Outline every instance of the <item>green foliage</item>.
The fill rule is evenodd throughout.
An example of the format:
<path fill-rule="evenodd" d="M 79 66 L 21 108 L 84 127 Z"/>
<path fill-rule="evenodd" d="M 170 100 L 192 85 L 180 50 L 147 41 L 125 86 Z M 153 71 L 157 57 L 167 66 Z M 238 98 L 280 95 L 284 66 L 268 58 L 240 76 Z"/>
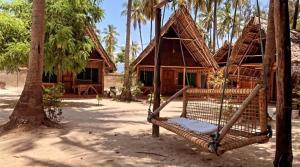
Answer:
<path fill-rule="evenodd" d="M 131 91 L 133 96 L 136 97 L 142 94 L 142 87 L 144 86 L 142 82 L 139 81 L 132 84 L 134 85 L 131 87 Z"/>
<path fill-rule="evenodd" d="M 20 65 L 26 65 L 27 61 L 27 56 L 30 50 L 30 29 L 31 19 L 30 16 L 32 15 L 27 13 L 31 13 L 31 6 L 23 0 L 16 0 L 10 3 L 6 2 L 0 2 L 0 70 L 4 70 L 10 72 L 16 71 Z"/>
<path fill-rule="evenodd" d="M 100 105 L 100 101 L 102 100 L 102 96 L 97 94 L 96 97 L 98 103 L 97 104 L 99 107 Z"/>
<path fill-rule="evenodd" d="M 55 122 L 60 122 L 62 118 L 62 100 L 61 98 L 63 94 L 63 86 L 62 84 L 58 84 L 53 87 L 43 89 L 43 97 L 44 109 L 46 113 L 48 119 Z"/>
<path fill-rule="evenodd" d="M 294 88 L 294 92 L 297 96 L 297 98 L 294 98 L 293 101 L 296 105 L 300 105 L 300 97 L 299 99 L 300 95 L 300 85 L 297 85 L 295 89 Z"/>
<path fill-rule="evenodd" d="M 103 38 L 103 40 L 105 44 L 106 48 L 105 48 L 110 57 L 113 58 L 113 54 L 116 49 L 117 40 L 117 36 L 119 36 L 119 35 L 116 30 L 116 27 L 112 25 L 108 25 L 108 27 L 104 29 L 104 32 L 102 32 L 106 35 Z"/>
<path fill-rule="evenodd" d="M 120 52 L 118 53 L 115 61 L 117 62 L 115 63 L 124 63 L 125 55 L 125 47 L 122 47 Z"/>
<path fill-rule="evenodd" d="M 146 96 L 148 97 L 147 102 L 150 103 L 150 102 L 153 103 L 154 95 L 153 93 L 149 94 Z M 164 100 L 163 96 L 161 94 L 160 96 L 160 101 L 163 102 Z"/>
<path fill-rule="evenodd" d="M 59 71 L 80 72 L 86 65 L 89 55 L 94 47 L 92 40 L 87 35 L 85 32 L 87 26 L 94 26 L 96 22 L 99 22 L 104 15 L 103 11 L 100 7 L 101 0 L 47 0 L 46 10 L 45 43 L 45 47 L 44 68 L 45 72 L 56 73 Z M 8 71 L 15 71 L 21 65 L 26 65 L 30 48 L 30 38 L 31 12 L 32 2 L 25 0 L 16 0 L 12 1 L 0 2 L 0 25 L 1 29 L 0 34 L 0 69 Z"/>
<path fill-rule="evenodd" d="M 210 73 L 208 76 L 208 83 L 210 86 L 211 87 L 214 89 L 218 89 L 222 87 L 224 83 L 224 77 L 223 72 L 224 71 L 220 70 L 215 73 Z"/>

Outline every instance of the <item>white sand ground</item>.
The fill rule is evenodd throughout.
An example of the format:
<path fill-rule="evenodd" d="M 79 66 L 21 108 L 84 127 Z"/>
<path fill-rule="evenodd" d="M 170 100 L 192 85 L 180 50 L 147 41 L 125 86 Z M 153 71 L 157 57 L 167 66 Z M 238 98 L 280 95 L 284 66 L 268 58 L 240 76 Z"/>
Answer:
<path fill-rule="evenodd" d="M 228 152 L 219 157 L 214 155 L 202 152 L 193 145 L 188 143 L 181 138 L 165 130 L 161 129 L 161 137 L 157 138 L 151 138 L 151 125 L 146 121 L 147 107 L 145 104 L 136 102 L 128 103 L 117 102 L 106 99 L 102 100 L 100 108 L 97 104 L 96 100 L 65 100 L 64 115 L 64 129 L 50 129 L 43 127 L 37 130 L 30 132 L 26 132 L 14 131 L 4 135 L 0 136 L 0 167 L 21 167 L 34 166 L 57 167 L 92 167 L 96 166 L 121 167 L 174 166 L 205 167 L 225 167 L 229 166 L 240 167 L 257 167 L 272 166 L 275 149 L 275 136 L 266 144 L 254 145 Z M 6 123 L 20 92 L 12 89 L 0 90 L 0 124 Z M 293 136 L 294 166 L 300 166 L 300 121 L 293 120 Z M 181 103 L 177 101 L 168 106 L 162 114 L 164 116 L 173 116 L 180 113 Z"/>

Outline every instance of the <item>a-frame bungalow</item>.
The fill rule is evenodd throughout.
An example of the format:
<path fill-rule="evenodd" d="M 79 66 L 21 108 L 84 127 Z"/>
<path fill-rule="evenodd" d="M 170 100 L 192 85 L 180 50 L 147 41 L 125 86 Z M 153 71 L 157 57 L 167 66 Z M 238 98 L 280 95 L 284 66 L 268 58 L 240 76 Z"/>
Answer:
<path fill-rule="evenodd" d="M 206 45 L 202 35 L 187 9 L 184 7 L 180 7 L 168 20 L 161 30 L 160 54 L 161 62 L 160 77 L 161 75 L 161 95 L 171 95 L 183 87 L 184 84 L 189 84 L 195 87 L 203 88 L 207 88 L 208 76 L 209 72 L 213 72 L 219 68 L 218 64 L 217 64 Z M 155 37 L 131 65 L 133 69 L 137 74 L 138 81 L 142 82 L 144 86 L 143 91 L 146 93 L 150 93 L 153 87 L 154 66 L 155 42 Z M 186 70 L 186 82 L 184 83 L 184 70 Z"/>
<path fill-rule="evenodd" d="M 261 19 L 261 25 L 260 25 L 257 17 L 252 17 L 233 46 L 230 61 L 231 62 L 229 70 L 230 78 L 232 85 L 239 88 L 254 88 L 257 82 L 261 81 L 261 75 L 263 71 L 263 59 L 262 50 L 264 51 L 266 41 L 267 25 L 267 20 Z M 299 82 L 300 64 L 300 31 L 291 30 L 290 36 L 291 36 L 292 65 L 293 83 Z M 270 100 L 275 101 L 276 99 L 276 62 L 272 69 L 273 71 L 271 77 L 272 82 L 269 88 L 269 94 Z M 228 48 L 221 52 L 228 52 Z M 260 32 L 260 27 L 262 28 Z"/>
<path fill-rule="evenodd" d="M 88 62 L 85 68 L 81 72 L 77 74 L 69 72 L 62 72 L 62 74 L 54 75 L 49 75 L 43 74 L 43 86 L 50 86 L 56 83 L 62 83 L 64 87 L 65 95 L 66 96 L 74 97 L 74 95 L 78 96 L 93 94 L 97 94 L 101 95 L 104 91 L 104 76 L 106 73 L 115 71 L 116 67 L 114 63 L 104 49 L 99 41 L 95 32 L 93 28 L 89 26 L 86 29 L 86 33 L 92 40 L 95 46 L 94 50 L 90 54 Z"/>

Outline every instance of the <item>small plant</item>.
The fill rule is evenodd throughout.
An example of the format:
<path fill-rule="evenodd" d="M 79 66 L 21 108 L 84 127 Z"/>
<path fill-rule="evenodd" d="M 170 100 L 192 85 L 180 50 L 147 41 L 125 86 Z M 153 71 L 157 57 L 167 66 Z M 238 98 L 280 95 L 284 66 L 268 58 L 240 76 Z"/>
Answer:
<path fill-rule="evenodd" d="M 43 89 L 43 97 L 44 109 L 46 113 L 47 118 L 55 122 L 60 122 L 62 118 L 62 100 L 61 98 L 63 94 L 63 85 L 61 84 L 56 84 L 54 87 L 46 88 Z"/>
<path fill-rule="evenodd" d="M 300 106 L 300 85 L 297 85 L 293 91 L 296 95 L 297 97 L 293 99 L 294 104 L 297 104 L 295 105 Z"/>
<path fill-rule="evenodd" d="M 152 93 L 147 95 L 148 99 L 147 98 L 147 103 L 153 103 L 154 98 L 154 94 Z M 160 101 L 163 102 L 164 100 L 163 96 L 161 94 L 160 96 Z"/>
<path fill-rule="evenodd" d="M 102 99 L 102 97 L 98 94 L 97 93 L 96 97 L 98 104 L 96 105 L 100 106 L 100 102 Z"/>
<path fill-rule="evenodd" d="M 224 78 L 223 71 L 221 70 L 217 71 L 219 72 L 214 73 L 210 73 L 208 76 L 209 80 L 208 78 L 208 83 L 210 86 L 211 87 L 214 89 L 218 89 L 222 87 L 224 83 Z"/>
<path fill-rule="evenodd" d="M 143 83 L 139 81 L 139 82 L 134 83 L 131 89 L 132 94 L 135 98 L 136 97 L 142 94 L 142 91 Z"/>

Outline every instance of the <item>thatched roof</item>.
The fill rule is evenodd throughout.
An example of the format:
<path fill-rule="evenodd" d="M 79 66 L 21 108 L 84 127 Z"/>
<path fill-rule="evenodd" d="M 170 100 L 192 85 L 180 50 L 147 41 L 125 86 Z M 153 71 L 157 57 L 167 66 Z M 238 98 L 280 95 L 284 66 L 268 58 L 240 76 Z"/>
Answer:
<path fill-rule="evenodd" d="M 181 40 L 183 44 L 195 60 L 199 63 L 204 67 L 213 67 L 214 69 L 218 69 L 218 65 L 217 63 L 213 58 L 207 46 L 206 45 L 202 35 L 194 21 L 189 12 L 186 8 L 182 6 L 177 10 L 173 14 L 164 26 L 162 27 L 161 32 L 161 37 L 162 37 L 167 33 L 170 28 L 173 28 L 178 37 L 184 39 L 192 39 L 190 40 Z M 138 64 L 141 63 L 142 60 L 146 58 L 153 49 L 155 49 L 155 37 L 136 59 L 131 65 L 135 69 Z"/>
<path fill-rule="evenodd" d="M 238 65 L 242 63 L 245 59 L 245 55 L 253 55 L 257 54 L 261 55 L 261 50 L 260 52 L 261 46 L 261 38 L 265 43 L 265 39 L 267 27 L 267 21 L 263 19 L 261 19 L 261 26 L 262 30 L 260 35 L 260 28 L 259 21 L 257 17 L 252 17 L 248 23 L 243 30 L 241 35 L 239 36 L 232 49 L 231 58 L 231 63 L 234 65 Z"/>
<path fill-rule="evenodd" d="M 232 49 L 231 59 L 232 67 L 230 71 L 232 72 L 236 72 L 236 67 L 241 64 L 245 64 L 248 61 L 261 64 L 262 62 L 261 50 L 260 33 L 259 29 L 260 29 L 258 17 L 252 17 L 251 19 L 245 27 L 241 35 L 237 40 L 235 44 Z M 295 72 L 300 72 L 300 33 L 299 31 L 291 30 L 291 41 L 292 63 L 292 71 Z M 267 29 L 267 20 L 261 19 L 261 38 L 263 42 L 264 46 L 265 45 Z M 246 75 L 253 76 L 250 72 Z"/>
<path fill-rule="evenodd" d="M 226 64 L 228 55 L 229 48 L 232 48 L 226 40 L 225 42 L 221 48 L 220 47 L 216 53 L 215 52 L 214 58 L 219 65 L 220 66 L 224 66 Z"/>
<path fill-rule="evenodd" d="M 110 71 L 115 71 L 116 69 L 116 67 L 114 63 L 111 59 L 110 57 L 104 49 L 99 40 L 94 30 L 91 26 L 88 26 L 86 29 L 87 34 L 90 36 L 93 41 L 94 42 L 96 51 L 100 54 L 103 59 L 105 63 L 106 68 Z"/>

